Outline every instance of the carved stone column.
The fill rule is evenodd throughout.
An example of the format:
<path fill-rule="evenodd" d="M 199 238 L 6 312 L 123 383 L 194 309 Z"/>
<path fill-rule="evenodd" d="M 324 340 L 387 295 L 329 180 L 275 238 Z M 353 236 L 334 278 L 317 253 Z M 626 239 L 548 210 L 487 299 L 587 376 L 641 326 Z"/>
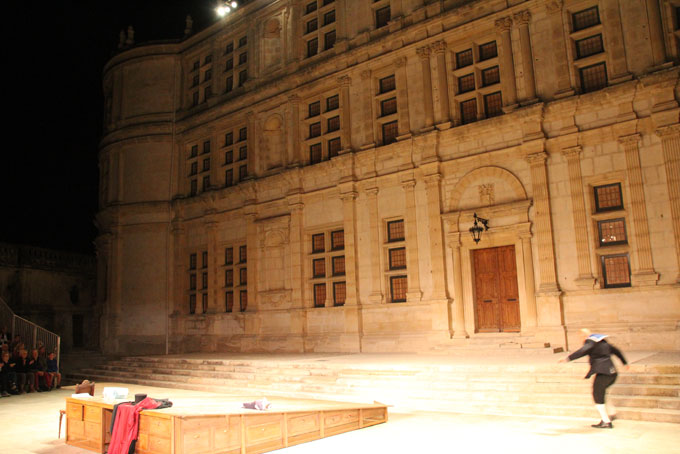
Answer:
<path fill-rule="evenodd" d="M 465 315 L 463 297 L 463 287 L 462 269 L 460 232 L 448 234 L 447 239 L 452 251 L 453 272 L 454 284 L 454 298 L 452 311 L 454 338 L 465 338 L 469 337 L 465 327 Z"/>
<path fill-rule="evenodd" d="M 561 98 L 573 95 L 575 91 L 571 83 L 569 72 L 568 59 L 567 55 L 562 12 L 563 0 L 550 0 L 546 6 L 549 21 L 552 63 L 552 67 L 554 71 L 554 78 L 556 82 L 556 89 L 555 98 Z"/>
<path fill-rule="evenodd" d="M 428 131 L 433 129 L 434 116 L 433 107 L 433 99 L 430 60 L 431 50 L 429 46 L 425 46 L 417 49 L 417 54 L 421 64 L 423 87 L 423 98 L 424 106 L 425 124 L 421 131 Z"/>
<path fill-rule="evenodd" d="M 377 200 L 378 191 L 377 187 L 366 188 L 367 201 L 369 218 L 369 238 L 371 259 L 371 292 L 368 299 L 370 303 L 377 304 L 382 302 L 383 298 L 381 282 L 381 275 L 380 258 L 381 254 L 380 247 L 380 238 L 379 234 L 380 222 Z"/>
<path fill-rule="evenodd" d="M 431 48 L 435 55 L 436 67 L 436 78 L 438 97 L 437 108 L 435 112 L 435 122 L 438 129 L 442 130 L 447 129 L 451 126 L 450 117 L 450 113 L 447 70 L 446 59 L 446 52 L 447 46 L 445 41 L 439 41 L 432 44 Z"/>
<path fill-rule="evenodd" d="M 546 293 L 559 292 L 559 288 L 556 275 L 553 233 L 552 228 L 550 203 L 546 164 L 547 155 L 544 151 L 527 155 L 527 160 L 530 166 L 532 182 L 534 209 L 534 219 L 538 250 L 540 278 L 539 292 Z"/>
<path fill-rule="evenodd" d="M 589 246 L 587 226 L 587 218 L 584 195 L 580 159 L 582 150 L 580 146 L 576 146 L 563 149 L 562 152 L 566 158 L 568 167 L 571 197 L 571 205 L 575 236 L 578 267 L 578 277 L 576 280 L 576 285 L 582 288 L 593 289 L 595 282 L 592 272 L 592 269 Z"/>
<path fill-rule="evenodd" d="M 522 322 L 523 328 L 530 330 L 534 329 L 537 325 L 537 312 L 535 292 L 535 282 L 534 275 L 533 256 L 531 244 L 531 232 L 520 233 L 525 278 L 525 287 L 527 303 L 527 311 L 525 315 L 525 319 Z"/>
<path fill-rule="evenodd" d="M 289 104 L 288 107 L 288 126 L 287 143 L 288 149 L 286 155 L 286 162 L 283 164 L 290 167 L 292 166 L 300 166 L 304 160 L 301 155 L 300 136 L 299 126 L 300 122 L 299 107 L 301 100 L 299 96 L 295 95 L 291 95 L 288 99 Z"/>
<path fill-rule="evenodd" d="M 513 55 L 512 54 L 512 45 L 510 32 L 512 27 L 512 20 L 509 16 L 496 20 L 495 24 L 497 32 L 499 36 L 500 44 L 499 48 L 500 52 L 500 72 L 504 106 L 511 110 L 517 106 L 517 94 Z"/>
<path fill-rule="evenodd" d="M 356 306 L 358 302 L 357 297 L 358 292 L 357 277 L 356 242 L 356 203 L 357 193 L 354 189 L 352 182 L 346 187 L 341 189 L 341 199 L 343 203 L 343 221 L 345 248 L 345 258 L 346 306 Z"/>
<path fill-rule="evenodd" d="M 401 182 L 405 197 L 405 227 L 408 280 L 407 301 L 412 302 L 417 302 L 421 300 L 422 296 L 422 292 L 420 287 L 419 270 L 418 238 L 417 231 L 417 219 L 415 195 L 415 180 L 408 179 Z"/>
<path fill-rule="evenodd" d="M 631 209 L 634 229 L 637 263 L 633 262 L 632 279 L 632 285 L 656 285 L 659 276 L 654 270 L 653 266 L 647 214 L 644 194 L 644 190 L 638 144 L 641 137 L 639 133 L 620 137 L 618 142 L 624 147 L 631 202 Z"/>
<path fill-rule="evenodd" d="M 675 242 L 675 253 L 678 263 L 678 268 L 679 272 L 675 282 L 680 283 L 680 124 L 675 124 L 657 129 L 656 133 L 661 137 L 665 170 L 666 172 L 667 184 L 671 213 L 671 219 Z"/>
<path fill-rule="evenodd" d="M 446 289 L 446 280 L 444 264 L 444 253 L 442 241 L 441 209 L 440 204 L 440 185 L 441 175 L 437 173 L 425 176 L 428 217 L 432 282 L 432 292 L 431 299 L 438 300 L 443 300 L 447 298 Z"/>
<path fill-rule="evenodd" d="M 361 73 L 361 77 L 363 86 L 363 96 L 364 100 L 363 107 L 363 122 L 364 142 L 361 148 L 362 149 L 374 148 L 376 144 L 374 134 L 373 108 L 374 96 L 372 84 L 372 75 L 370 70 L 366 70 Z"/>
<path fill-rule="evenodd" d="M 411 136 L 410 129 L 410 121 L 408 103 L 408 95 L 406 71 L 406 67 L 407 61 L 406 57 L 400 57 L 394 60 L 395 72 L 395 79 L 397 92 L 398 126 L 398 133 L 397 140 L 402 140 Z"/>
<path fill-rule="evenodd" d="M 527 10 L 514 14 L 513 18 L 519 29 L 520 39 L 520 44 L 522 56 L 522 61 L 524 76 L 525 99 L 521 104 L 529 104 L 537 101 L 536 94 L 534 69 L 533 64 L 533 57 L 529 29 L 529 23 L 531 19 L 531 13 Z"/>
<path fill-rule="evenodd" d="M 341 143 L 342 149 L 340 154 L 351 152 L 352 148 L 351 137 L 351 132 L 352 128 L 351 119 L 350 92 L 351 78 L 348 76 L 343 76 L 338 79 L 340 102 L 340 106 L 341 110 L 340 114 L 341 120 Z"/>

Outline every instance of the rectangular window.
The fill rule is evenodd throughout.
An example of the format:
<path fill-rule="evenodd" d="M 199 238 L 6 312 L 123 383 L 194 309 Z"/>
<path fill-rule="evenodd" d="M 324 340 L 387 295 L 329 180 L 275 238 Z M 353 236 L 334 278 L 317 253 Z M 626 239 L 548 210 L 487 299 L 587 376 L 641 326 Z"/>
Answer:
<path fill-rule="evenodd" d="M 192 273 L 191 275 L 190 273 L 190 280 L 189 289 L 192 290 L 196 290 L 197 286 L 196 278 L 196 274 Z"/>
<path fill-rule="evenodd" d="M 461 119 L 462 124 L 466 124 L 477 121 L 477 108 L 476 99 L 474 98 L 460 103 Z"/>
<path fill-rule="evenodd" d="M 396 142 L 398 134 L 398 121 L 393 121 L 383 124 L 382 126 L 383 146 L 391 143 Z"/>
<path fill-rule="evenodd" d="M 247 35 L 242 37 L 239 40 L 238 47 L 240 48 L 245 46 L 246 44 L 247 46 Z"/>
<path fill-rule="evenodd" d="M 461 68 L 469 66 L 473 64 L 473 54 L 472 49 L 468 49 L 463 51 L 456 53 L 456 68 L 460 69 Z"/>
<path fill-rule="evenodd" d="M 202 296 L 202 311 L 203 313 L 207 313 L 208 305 L 208 294 L 204 293 L 200 296 Z"/>
<path fill-rule="evenodd" d="M 213 87 L 209 86 L 204 89 L 204 99 L 206 99 L 206 100 L 212 96 L 212 88 Z"/>
<path fill-rule="evenodd" d="M 575 41 L 577 59 L 583 58 L 600 53 L 604 52 L 602 35 L 600 34 L 590 37 Z"/>
<path fill-rule="evenodd" d="M 312 252 L 315 253 L 324 252 L 325 250 L 325 237 L 323 233 L 318 233 L 320 234 L 316 234 L 312 235 Z"/>
<path fill-rule="evenodd" d="M 397 101 L 396 96 L 395 98 L 391 98 L 386 100 L 381 101 L 380 105 L 381 109 L 381 116 L 385 116 L 393 114 L 397 112 Z"/>
<path fill-rule="evenodd" d="M 205 289 L 208 288 L 208 274 L 207 272 L 203 272 L 202 275 L 202 284 L 201 289 Z"/>
<path fill-rule="evenodd" d="M 577 31 L 581 30 L 600 24 L 599 12 L 597 5 L 592 7 L 578 12 L 573 13 L 572 16 L 573 31 Z"/>
<path fill-rule="evenodd" d="M 627 244 L 627 236 L 624 217 L 623 218 L 600 221 L 598 223 L 599 242 L 600 246 Z"/>
<path fill-rule="evenodd" d="M 239 148 L 239 160 L 243 160 L 247 159 L 247 146 L 243 146 Z"/>
<path fill-rule="evenodd" d="M 324 14 L 324 26 L 328 25 L 334 22 L 335 22 L 335 10 L 332 10 Z"/>
<path fill-rule="evenodd" d="M 328 50 L 334 47 L 334 45 L 336 41 L 336 32 L 337 31 L 333 30 L 326 33 L 325 32 L 324 39 L 324 50 Z"/>
<path fill-rule="evenodd" d="M 228 269 L 226 270 L 225 271 L 225 287 L 233 287 L 234 283 L 233 276 L 233 269 Z"/>
<path fill-rule="evenodd" d="M 195 294 L 191 294 L 189 297 L 189 313 L 191 314 L 195 314 L 196 306 L 196 296 Z"/>
<path fill-rule="evenodd" d="M 486 115 L 488 118 L 500 115 L 503 113 L 502 108 L 502 101 L 501 92 L 496 92 L 484 96 L 484 100 Z"/>
<path fill-rule="evenodd" d="M 231 185 L 232 187 L 234 183 L 233 174 L 233 169 L 227 169 L 225 172 L 225 186 L 230 187 Z"/>
<path fill-rule="evenodd" d="M 486 43 L 479 46 L 479 61 L 484 61 L 498 56 L 496 42 L 492 41 L 487 43 Z"/>
<path fill-rule="evenodd" d="M 622 192 L 620 182 L 611 184 L 594 187 L 596 212 L 603 212 L 623 209 Z"/>
<path fill-rule="evenodd" d="M 322 5 L 325 6 L 334 2 L 336 0 L 323 0 Z"/>
<path fill-rule="evenodd" d="M 225 134 L 225 146 L 231 146 L 233 143 L 233 133 L 231 132 L 229 132 Z"/>
<path fill-rule="evenodd" d="M 314 117 L 320 115 L 320 101 L 315 101 L 317 102 L 310 103 L 308 106 L 308 118 Z"/>
<path fill-rule="evenodd" d="M 247 291 L 245 290 L 241 290 L 240 293 L 240 310 L 241 312 L 245 312 L 247 308 L 248 299 L 247 298 Z"/>
<path fill-rule="evenodd" d="M 247 246 L 244 245 L 239 247 L 239 263 L 247 263 Z"/>
<path fill-rule="evenodd" d="M 190 194 L 191 196 L 195 196 L 196 195 L 198 191 L 197 186 L 197 180 L 193 179 L 190 183 Z"/>
<path fill-rule="evenodd" d="M 210 170 L 210 159 L 208 158 L 206 159 L 204 159 L 203 162 L 202 171 L 206 171 Z"/>
<path fill-rule="evenodd" d="M 310 146 L 310 164 L 313 164 L 318 163 L 322 161 L 322 147 L 320 143 L 318 143 Z"/>
<path fill-rule="evenodd" d="M 207 175 L 203 177 L 202 182 L 202 190 L 205 191 L 209 189 L 210 187 L 210 177 L 211 176 Z"/>
<path fill-rule="evenodd" d="M 190 261 L 189 268 L 191 270 L 195 270 L 197 267 L 197 254 L 193 253 L 195 254 L 190 254 L 189 261 Z"/>
<path fill-rule="evenodd" d="M 328 149 L 329 157 L 333 157 L 338 155 L 341 150 L 341 140 L 338 136 L 338 138 L 334 138 L 328 141 Z"/>
<path fill-rule="evenodd" d="M 246 285 L 247 283 L 247 268 L 240 268 L 239 271 L 239 285 Z"/>
<path fill-rule="evenodd" d="M 325 261 L 324 257 L 319 259 L 314 259 L 312 264 L 313 270 L 313 277 L 316 278 L 322 278 L 326 276 L 325 269 Z"/>
<path fill-rule="evenodd" d="M 239 129 L 239 142 L 247 140 L 247 128 L 244 127 Z"/>
<path fill-rule="evenodd" d="M 326 283 L 321 283 L 319 284 L 314 284 L 313 288 L 314 292 L 313 291 L 314 297 L 314 307 L 325 307 L 326 291 Z"/>
<path fill-rule="evenodd" d="M 233 42 L 231 42 L 227 44 L 225 48 L 225 54 L 229 54 L 233 52 L 234 48 Z"/>
<path fill-rule="evenodd" d="M 225 164 L 229 164 L 233 163 L 233 150 L 229 150 L 225 152 Z"/>
<path fill-rule="evenodd" d="M 305 14 L 308 14 L 317 10 L 317 4 L 315 0 L 314 2 L 308 3 L 306 6 L 305 10 Z"/>
<path fill-rule="evenodd" d="M 482 85 L 487 86 L 499 83 L 500 79 L 499 66 L 493 66 L 495 67 L 488 68 L 482 71 Z"/>
<path fill-rule="evenodd" d="M 233 247 L 227 247 L 229 248 L 225 248 L 225 265 L 232 265 L 233 263 Z"/>
<path fill-rule="evenodd" d="M 247 70 L 244 70 L 239 72 L 239 86 L 243 86 L 243 85 L 247 80 Z"/>
<path fill-rule="evenodd" d="M 306 33 L 310 33 L 316 31 L 318 28 L 318 20 L 315 18 L 306 23 Z"/>
<path fill-rule="evenodd" d="M 228 71 L 233 69 L 233 58 L 231 58 L 227 60 L 225 66 L 225 71 Z"/>
<path fill-rule="evenodd" d="M 458 93 L 464 93 L 475 90 L 475 80 L 474 75 L 473 73 L 465 75 L 458 78 Z"/>
<path fill-rule="evenodd" d="M 210 70 L 206 70 L 204 74 L 204 81 L 208 81 L 212 79 L 212 71 Z"/>
<path fill-rule="evenodd" d="M 330 97 L 326 98 L 326 112 L 330 111 L 335 110 L 339 108 L 339 96 L 335 95 Z"/>
<path fill-rule="evenodd" d="M 332 132 L 336 131 L 340 129 L 340 117 L 338 116 L 334 116 L 336 117 L 332 117 L 327 120 L 327 132 Z"/>
<path fill-rule="evenodd" d="M 396 86 L 395 76 L 391 74 L 391 76 L 386 77 L 379 80 L 379 92 L 380 94 L 389 92 L 390 91 L 395 90 Z"/>
<path fill-rule="evenodd" d="M 193 75 L 192 86 L 193 87 L 194 87 L 198 86 L 200 82 L 199 77 L 199 75 L 195 75 L 194 77 Z"/>
<path fill-rule="evenodd" d="M 196 91 L 192 93 L 192 105 L 196 106 L 199 102 L 199 93 L 200 92 Z"/>
<path fill-rule="evenodd" d="M 605 288 L 628 287 L 631 285 L 629 260 L 627 254 L 618 254 L 614 255 L 601 256 L 601 263 Z"/>
<path fill-rule="evenodd" d="M 334 251 L 340 250 L 344 250 L 344 230 L 337 230 L 331 232 L 331 250 Z"/>
<path fill-rule="evenodd" d="M 390 276 L 390 280 L 391 302 L 406 302 L 407 282 L 407 276 L 403 275 L 399 275 L 397 276 Z"/>
<path fill-rule="evenodd" d="M 205 141 L 203 144 L 203 154 L 210 153 L 211 147 L 210 141 Z"/>
<path fill-rule="evenodd" d="M 607 74 L 605 61 L 600 63 L 596 64 L 579 69 L 581 85 L 581 91 L 584 93 L 595 91 L 607 87 Z"/>
<path fill-rule="evenodd" d="M 318 50 L 318 38 L 314 38 L 308 41 L 307 42 L 307 56 L 308 58 L 313 56 L 317 54 Z"/>
<path fill-rule="evenodd" d="M 190 158 L 191 157 L 196 157 L 198 154 L 198 145 L 193 145 L 191 148 Z"/>
<path fill-rule="evenodd" d="M 346 282 L 334 282 L 333 284 L 334 306 L 341 306 L 345 304 L 346 298 Z"/>
<path fill-rule="evenodd" d="M 239 65 L 241 65 L 247 63 L 247 52 L 244 52 L 239 55 Z"/>
<path fill-rule="evenodd" d="M 345 257 L 343 256 L 336 256 L 332 257 L 332 272 L 333 276 L 338 276 L 345 275 Z"/>
<path fill-rule="evenodd" d="M 375 13 L 376 29 L 386 26 L 389 22 L 391 18 L 390 6 L 386 6 L 376 10 Z"/>
<path fill-rule="evenodd" d="M 247 170 L 247 165 L 243 165 L 239 167 L 239 181 L 243 181 L 248 175 Z"/>
<path fill-rule="evenodd" d="M 192 162 L 191 165 L 190 170 L 190 174 L 188 175 L 196 175 L 198 172 L 198 163 L 196 162 Z"/>
<path fill-rule="evenodd" d="M 233 310 L 234 296 L 233 291 L 228 291 L 226 292 L 225 293 L 225 300 L 226 312 L 230 314 Z"/>
<path fill-rule="evenodd" d="M 208 267 L 208 252 L 206 251 L 205 250 L 202 254 L 202 268 L 204 268 L 204 269 Z"/>
<path fill-rule="evenodd" d="M 309 125 L 309 138 L 318 137 L 321 135 L 321 124 L 320 122 L 316 122 Z"/>
<path fill-rule="evenodd" d="M 400 269 L 405 269 L 407 265 L 406 264 L 406 251 L 404 247 L 400 247 L 402 248 L 397 248 L 389 249 L 389 270 Z"/>
<path fill-rule="evenodd" d="M 403 241 L 405 238 L 404 222 L 403 220 L 396 220 L 387 222 L 388 243 L 389 242 Z"/>
<path fill-rule="evenodd" d="M 232 91 L 233 89 L 233 76 L 228 76 L 226 80 L 226 87 L 225 91 L 228 93 Z"/>

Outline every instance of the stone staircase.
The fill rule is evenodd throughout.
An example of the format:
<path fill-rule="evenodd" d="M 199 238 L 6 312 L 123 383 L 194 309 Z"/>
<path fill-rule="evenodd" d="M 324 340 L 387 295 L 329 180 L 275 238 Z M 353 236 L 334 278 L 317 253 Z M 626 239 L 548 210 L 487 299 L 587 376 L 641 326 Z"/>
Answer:
<path fill-rule="evenodd" d="M 275 396 L 367 402 L 377 401 L 391 405 L 400 410 L 419 410 L 482 414 L 575 417 L 597 418 L 592 404 L 590 380 L 583 380 L 586 364 L 555 364 L 556 358 L 538 363 L 499 364 L 488 358 L 482 358 L 476 363 L 447 364 L 423 361 L 410 363 L 384 364 L 359 363 L 306 359 L 278 361 L 271 355 L 264 359 L 218 359 L 166 357 L 125 357 L 67 375 L 67 380 L 79 382 L 86 378 L 98 382 L 112 382 L 239 394 Z M 618 381 L 610 390 L 608 400 L 618 407 L 618 418 L 625 419 L 680 423 L 680 364 L 633 364 L 628 372 L 620 374 Z"/>

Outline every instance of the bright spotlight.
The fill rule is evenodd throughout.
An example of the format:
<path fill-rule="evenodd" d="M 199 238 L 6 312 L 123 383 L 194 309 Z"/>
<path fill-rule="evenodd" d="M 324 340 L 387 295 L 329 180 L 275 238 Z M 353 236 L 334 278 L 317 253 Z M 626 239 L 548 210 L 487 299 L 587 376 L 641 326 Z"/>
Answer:
<path fill-rule="evenodd" d="M 223 17 L 230 13 L 233 9 L 235 9 L 238 5 L 236 1 L 232 1 L 232 2 L 225 1 L 216 8 L 215 10 L 218 16 Z"/>

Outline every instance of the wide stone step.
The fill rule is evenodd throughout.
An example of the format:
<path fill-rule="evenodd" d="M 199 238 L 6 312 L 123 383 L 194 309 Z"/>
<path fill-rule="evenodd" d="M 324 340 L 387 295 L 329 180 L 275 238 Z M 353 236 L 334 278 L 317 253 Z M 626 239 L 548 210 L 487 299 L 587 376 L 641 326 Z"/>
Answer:
<path fill-rule="evenodd" d="M 620 374 L 617 379 L 617 383 L 628 384 L 638 384 L 669 385 L 673 385 L 680 386 L 680 374 L 667 374 L 663 375 L 655 374 Z"/>
<path fill-rule="evenodd" d="M 636 408 L 640 407 L 643 408 L 654 409 L 656 408 L 661 409 L 680 410 L 680 398 L 672 397 L 640 396 L 628 396 L 624 397 L 620 396 L 609 396 L 609 399 L 617 406 Z"/>
<path fill-rule="evenodd" d="M 618 382 L 610 388 L 609 395 L 648 396 L 673 397 L 680 397 L 680 386 L 674 385 L 656 385 L 622 384 Z"/>

